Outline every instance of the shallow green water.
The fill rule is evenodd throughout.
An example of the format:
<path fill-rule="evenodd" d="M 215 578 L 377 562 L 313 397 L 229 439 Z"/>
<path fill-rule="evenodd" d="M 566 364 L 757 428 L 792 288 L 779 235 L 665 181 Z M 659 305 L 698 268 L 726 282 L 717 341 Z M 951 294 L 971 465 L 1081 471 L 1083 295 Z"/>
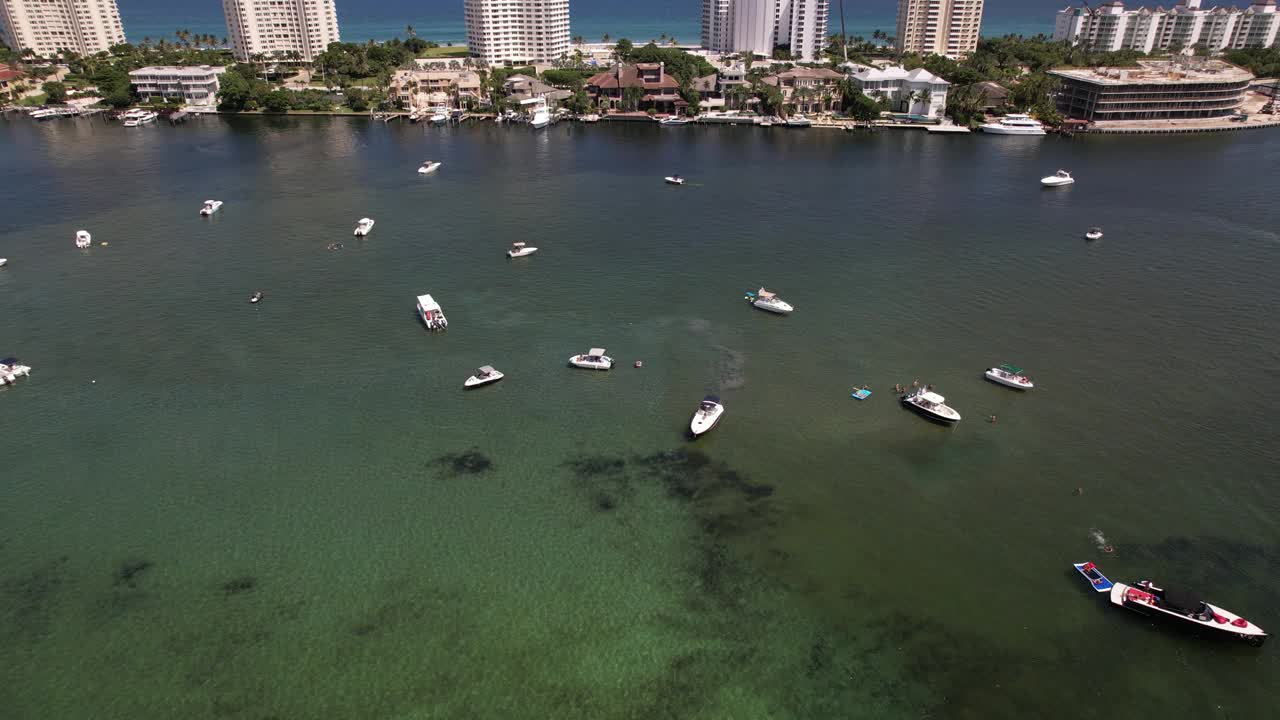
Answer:
<path fill-rule="evenodd" d="M 1069 141 L 719 128 L 555 127 L 541 134 L 489 125 L 446 130 L 344 119 L 203 119 L 186 126 L 131 129 L 84 120 L 0 119 L 0 257 L 0 350 L 35 367 L 31 380 L 0 390 L 7 440 L 0 453 L 0 703 L 5 717 L 458 718 L 892 718 L 1099 717 L 1132 707 L 1173 717 L 1260 718 L 1280 677 L 1276 654 L 1157 628 L 1089 593 L 1069 563 L 1094 558 L 1113 579 L 1189 581 L 1213 601 L 1277 628 L 1276 439 L 1268 403 L 1280 371 L 1275 275 L 1280 238 L 1269 182 L 1280 148 L 1269 133 Z M 899 410 L 891 386 L 917 378 L 934 384 L 966 418 L 950 431 Z M 690 444 L 682 432 L 704 392 L 724 397 L 727 417 L 711 435 Z M 984 382 L 980 370 L 999 361 L 1027 366 L 1040 388 L 1024 396 Z M 764 284 L 797 306 L 792 317 L 771 317 L 742 303 L 742 292 Z M 413 296 L 427 291 L 445 306 L 450 330 L 430 336 L 414 318 Z M 566 369 L 567 356 L 599 344 L 620 362 L 609 374 Z M 504 383 L 464 394 L 460 382 L 481 363 L 504 370 Z M 1042 192 L 1037 179 L 1062 166 L 1075 172 L 1076 187 Z M 501 250 L 517 238 L 542 248 L 536 256 L 508 262 Z M 71 240 L 81 226 L 109 245 L 79 252 Z M 367 241 L 349 237 L 356 218 L 378 220 Z M 212 220 L 195 216 L 207 196 L 227 201 Z M 413 171 L 427 157 L 446 163 L 425 179 Z M 1107 238 L 1090 246 L 1079 235 L 1097 223 Z M 866 382 L 876 393 L 860 404 L 847 391 Z M 691 179 L 682 189 L 659 182 L 672 171 Z"/>

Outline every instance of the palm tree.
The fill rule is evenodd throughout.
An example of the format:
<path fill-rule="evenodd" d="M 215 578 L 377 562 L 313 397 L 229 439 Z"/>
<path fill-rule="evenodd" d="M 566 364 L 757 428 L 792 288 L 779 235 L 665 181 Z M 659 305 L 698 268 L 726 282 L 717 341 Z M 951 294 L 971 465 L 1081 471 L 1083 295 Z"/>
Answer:
<path fill-rule="evenodd" d="M 221 45 L 225 47 L 229 45 L 229 41 L 227 37 L 225 35 L 221 40 Z"/>
<path fill-rule="evenodd" d="M 416 36 L 416 32 L 412 25 L 406 25 L 405 30 L 407 36 L 411 38 Z"/>
<path fill-rule="evenodd" d="M 920 90 L 915 93 L 917 101 L 924 106 L 924 110 L 923 114 L 929 114 L 929 108 L 932 97 L 931 91 L 926 88 Z"/>
<path fill-rule="evenodd" d="M 602 41 L 603 43 L 607 43 L 610 41 L 611 37 L 609 33 L 604 33 L 602 36 Z"/>

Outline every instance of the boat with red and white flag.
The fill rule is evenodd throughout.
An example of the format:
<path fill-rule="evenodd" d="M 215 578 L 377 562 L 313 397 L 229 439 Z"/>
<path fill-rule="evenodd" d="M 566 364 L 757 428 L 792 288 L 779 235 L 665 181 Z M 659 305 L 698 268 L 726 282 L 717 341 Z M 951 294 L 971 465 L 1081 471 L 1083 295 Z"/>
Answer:
<path fill-rule="evenodd" d="M 1143 580 L 1131 585 L 1116 582 L 1110 591 L 1110 601 L 1114 604 L 1143 614 L 1180 622 L 1186 625 L 1192 625 L 1217 634 L 1229 635 L 1244 640 L 1255 647 L 1262 646 L 1268 634 L 1260 627 L 1229 611 L 1201 600 L 1199 595 L 1186 589 L 1157 587 L 1150 581 Z"/>

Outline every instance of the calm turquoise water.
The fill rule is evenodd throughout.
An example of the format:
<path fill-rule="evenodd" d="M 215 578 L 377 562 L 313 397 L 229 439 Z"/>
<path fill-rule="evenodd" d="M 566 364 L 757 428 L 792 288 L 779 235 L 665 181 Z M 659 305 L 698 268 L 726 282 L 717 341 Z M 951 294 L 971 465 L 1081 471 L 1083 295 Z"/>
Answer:
<path fill-rule="evenodd" d="M 1280 220 L 1269 183 L 1280 145 L 1267 131 L 1198 137 L 1039 139 L 632 126 L 430 128 L 345 118 L 204 118 L 184 126 L 131 129 L 89 120 L 32 121 L 0 118 L 0 257 L 0 355 L 17 354 L 35 369 L 31 380 L 0 390 L 7 440 L 0 453 L 0 706 L 9 718 L 657 718 L 1103 718 L 1121 707 L 1174 718 L 1263 718 L 1280 677 L 1275 646 L 1257 650 L 1156 627 L 1090 593 L 1069 563 L 1094 558 L 1113 579 L 1182 581 L 1272 630 L 1278 627 L 1277 439 L 1269 404 L 1280 374 L 1277 268 Z M 954 429 L 937 428 L 896 407 L 890 387 L 917 378 L 934 384 L 966 418 Z M 695 404 L 709 390 L 725 398 L 726 420 L 695 444 L 682 435 Z M 982 368 L 1006 360 L 1029 368 L 1040 388 L 1024 396 L 982 381 Z M 414 318 L 413 297 L 427 291 L 445 306 L 451 329 L 430 336 Z M 741 292 L 766 284 L 798 308 L 784 319 L 750 309 Z M 596 344 L 608 348 L 621 367 L 596 374 L 565 368 L 566 357 Z M 481 363 L 508 373 L 503 384 L 463 394 L 461 381 Z M 1074 188 L 1042 192 L 1037 179 L 1063 166 L 1078 177 Z M 110 245 L 76 251 L 72 235 L 82 226 Z M 501 256 L 514 239 L 542 248 L 521 262 Z M 356 218 L 378 220 L 367 241 L 349 237 Z M 212 220 L 195 215 L 204 198 L 227 201 Z M 432 177 L 414 173 L 426 157 L 445 162 Z M 866 382 L 876 394 L 859 404 L 847 392 Z M 1079 235 L 1096 223 L 1107 236 L 1090 246 Z M 672 171 L 690 178 L 682 189 L 660 183 Z"/>

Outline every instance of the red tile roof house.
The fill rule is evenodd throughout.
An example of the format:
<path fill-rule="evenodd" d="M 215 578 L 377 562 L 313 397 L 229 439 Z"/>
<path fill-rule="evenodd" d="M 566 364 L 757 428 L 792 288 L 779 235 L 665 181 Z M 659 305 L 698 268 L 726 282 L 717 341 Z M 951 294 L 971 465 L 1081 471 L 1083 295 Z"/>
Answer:
<path fill-rule="evenodd" d="M 586 92 L 600 107 L 612 112 L 622 110 L 624 93 L 627 88 L 639 88 L 642 92 L 636 110 L 644 111 L 652 109 L 659 113 L 676 113 L 688 105 L 678 94 L 679 82 L 665 72 L 665 65 L 661 63 L 638 63 L 630 66 L 618 65 L 610 70 L 593 76 L 585 81 Z"/>
<path fill-rule="evenodd" d="M 16 92 L 16 85 L 22 81 L 26 76 L 24 72 L 10 68 L 7 64 L 0 64 L 0 96 L 5 96 L 12 100 Z"/>
<path fill-rule="evenodd" d="M 841 97 L 839 82 L 845 77 L 841 73 L 825 68 L 814 68 L 796 67 L 790 70 L 763 78 L 764 83 L 778 87 L 783 94 L 785 103 L 796 106 L 796 111 L 811 113 L 833 111 L 839 108 Z"/>

